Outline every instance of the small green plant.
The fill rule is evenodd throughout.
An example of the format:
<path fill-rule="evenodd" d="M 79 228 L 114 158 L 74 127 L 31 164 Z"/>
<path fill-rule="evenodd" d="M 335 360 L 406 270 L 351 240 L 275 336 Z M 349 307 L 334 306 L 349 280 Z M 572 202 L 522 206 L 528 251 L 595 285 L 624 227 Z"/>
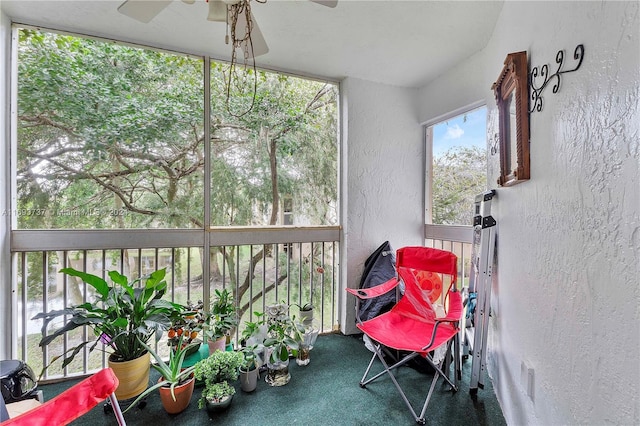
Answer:
<path fill-rule="evenodd" d="M 246 321 L 241 336 L 241 341 L 242 347 L 238 349 L 243 354 L 244 362 L 242 369 L 245 371 L 249 371 L 260 366 L 263 362 L 261 356 L 264 351 L 264 342 L 267 337 L 268 329 L 264 314 L 259 312 L 252 313 L 257 317 L 256 321 Z"/>
<path fill-rule="evenodd" d="M 229 385 L 228 381 L 222 381 L 224 382 L 215 383 L 208 387 L 204 389 L 202 393 L 202 397 L 199 401 L 199 408 L 203 408 L 205 405 L 205 400 L 218 403 L 222 401 L 225 397 L 235 395 L 235 388 Z"/>
<path fill-rule="evenodd" d="M 256 316 L 257 320 L 255 321 L 245 321 L 245 327 L 242 332 L 241 336 L 243 341 L 250 345 L 249 339 L 250 340 L 253 338 L 259 338 L 260 334 L 266 332 L 266 328 L 264 314 L 265 313 L 257 312 L 252 313 Z"/>
<path fill-rule="evenodd" d="M 243 364 L 240 368 L 244 371 L 250 371 L 258 367 L 258 361 L 259 357 L 258 353 L 262 351 L 262 349 L 258 349 L 260 345 L 256 344 L 251 345 L 247 345 L 240 348 L 239 351 L 243 356 Z"/>
<path fill-rule="evenodd" d="M 298 307 L 301 312 L 305 312 L 312 311 L 313 309 L 313 305 L 310 303 L 306 303 L 303 305 L 302 306 L 294 303 L 290 305 Z"/>
<path fill-rule="evenodd" d="M 232 381 L 237 380 L 239 368 L 243 365 L 244 361 L 243 354 L 235 351 L 216 351 L 209 357 L 199 361 L 194 366 L 194 375 L 199 380 L 203 380 L 205 387 L 199 402 L 199 408 L 204 408 L 207 399 L 213 402 L 218 402 L 225 397 L 235 394 L 235 389 L 228 384 L 228 381 Z"/>
<path fill-rule="evenodd" d="M 308 326 L 312 325 L 313 319 L 313 306 L 310 302 L 301 306 L 297 304 L 293 304 L 290 306 L 295 306 L 299 308 L 299 317 L 298 321 L 300 321 L 303 325 Z M 294 316 L 293 318 L 295 321 L 296 319 Z"/>
<path fill-rule="evenodd" d="M 210 311 L 207 317 L 203 328 L 204 334 L 209 340 L 217 340 L 227 335 L 238 323 L 237 316 L 237 310 L 232 295 L 227 289 L 219 290 L 216 289 L 214 298 L 210 306 Z"/>
<path fill-rule="evenodd" d="M 284 304 L 275 304 L 267 307 L 267 318 L 266 323 L 268 327 L 268 335 L 264 342 L 264 346 L 272 348 L 269 359 L 273 363 L 280 361 L 286 361 L 289 356 L 289 349 L 297 350 L 299 341 L 301 340 L 300 331 L 288 314 L 288 306 Z"/>
<path fill-rule="evenodd" d="M 191 346 L 199 345 L 199 343 L 194 343 L 190 345 L 182 346 L 182 335 L 177 345 L 170 350 L 169 362 L 167 363 L 150 347 L 143 342 L 141 343 L 155 359 L 156 363 L 150 365 L 157 371 L 158 371 L 163 379 L 156 384 L 148 388 L 136 398 L 134 402 L 130 404 L 124 412 L 127 412 L 131 407 L 136 406 L 139 401 L 153 391 L 161 387 L 170 387 L 172 397 L 175 402 L 176 399 L 174 391 L 175 387 L 186 383 L 191 377 L 194 372 L 195 366 L 184 369 L 182 368 L 184 361 L 186 355 Z"/>

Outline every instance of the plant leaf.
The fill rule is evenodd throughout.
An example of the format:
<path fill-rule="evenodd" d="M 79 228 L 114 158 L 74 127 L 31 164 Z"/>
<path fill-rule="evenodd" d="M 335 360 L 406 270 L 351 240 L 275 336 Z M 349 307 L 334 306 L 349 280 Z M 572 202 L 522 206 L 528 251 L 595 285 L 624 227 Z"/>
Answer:
<path fill-rule="evenodd" d="M 91 286 L 101 295 L 103 299 L 106 298 L 109 292 L 109 286 L 105 280 L 95 275 L 76 270 L 72 268 L 62 268 L 60 272 L 68 275 L 78 277 Z"/>

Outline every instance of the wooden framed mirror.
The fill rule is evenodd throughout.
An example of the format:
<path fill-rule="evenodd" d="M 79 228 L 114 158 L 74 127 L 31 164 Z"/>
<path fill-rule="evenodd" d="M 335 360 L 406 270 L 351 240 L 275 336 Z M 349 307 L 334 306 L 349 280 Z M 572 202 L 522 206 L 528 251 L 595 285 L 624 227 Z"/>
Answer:
<path fill-rule="evenodd" d="M 530 173 L 529 126 L 528 97 L 528 70 L 527 55 L 525 51 L 508 54 L 504 62 L 504 67 L 497 80 L 492 86 L 496 99 L 499 115 L 499 141 L 500 163 L 500 176 L 497 183 L 501 186 L 511 186 L 529 179 Z"/>

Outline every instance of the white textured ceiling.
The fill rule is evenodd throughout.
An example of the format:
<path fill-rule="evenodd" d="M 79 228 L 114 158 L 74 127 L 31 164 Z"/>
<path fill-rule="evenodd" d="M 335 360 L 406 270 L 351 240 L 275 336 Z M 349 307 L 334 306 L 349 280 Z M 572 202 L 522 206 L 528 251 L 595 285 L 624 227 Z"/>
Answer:
<path fill-rule="evenodd" d="M 338 80 L 348 76 L 397 86 L 420 87 L 459 62 L 483 48 L 489 39 L 502 6 L 502 1 L 404 1 L 390 0 L 374 1 L 340 0 L 334 9 L 304 0 L 269 0 L 265 3 L 251 1 L 252 11 L 268 44 L 270 52 L 256 59 L 257 66 Z M 191 5 L 175 0 L 147 25 L 116 12 L 121 0 L 87 0 L 65 1 L 0 0 L 0 8 L 12 21 L 61 30 L 99 36 L 201 55 L 206 54 L 218 59 L 228 60 L 232 49 L 224 43 L 225 23 L 206 21 L 208 5 L 202 0 Z"/>

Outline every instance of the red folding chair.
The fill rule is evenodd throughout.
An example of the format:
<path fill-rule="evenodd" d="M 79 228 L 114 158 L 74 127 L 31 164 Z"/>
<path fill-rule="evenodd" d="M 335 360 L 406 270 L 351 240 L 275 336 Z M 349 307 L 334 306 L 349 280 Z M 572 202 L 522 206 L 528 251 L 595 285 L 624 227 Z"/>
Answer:
<path fill-rule="evenodd" d="M 452 252 L 424 247 L 405 247 L 397 250 L 396 261 L 397 277 L 378 286 L 367 289 L 346 289 L 359 299 L 368 299 L 393 290 L 402 282 L 404 286 L 404 294 L 391 310 L 372 319 L 357 324 L 358 328 L 374 342 L 374 353 L 360 383 L 363 388 L 378 378 L 388 374 L 417 423 L 425 424 L 425 413 L 430 399 L 439 378 L 443 377 L 453 390 L 457 391 L 461 370 L 459 336 L 459 327 L 463 312 L 462 296 L 457 289 L 457 258 Z M 435 371 L 425 402 L 418 416 L 392 371 L 417 357 L 424 357 Z M 455 363 L 454 382 L 445 373 L 449 368 L 452 344 L 455 352 L 454 359 Z M 376 358 L 381 362 L 384 368 L 382 372 L 367 378 Z M 434 362 L 433 351 L 439 348 L 446 348 L 446 355 L 439 361 Z M 441 309 L 436 309 L 435 303 L 439 300 L 443 302 Z M 385 353 L 395 361 L 390 364 L 385 357 Z"/>
<path fill-rule="evenodd" d="M 125 426 L 126 424 L 114 392 L 118 385 L 118 381 L 111 368 L 106 368 L 83 380 L 52 399 L 33 409 L 1 423 L 2 425 L 29 426 L 54 426 L 65 425 L 87 413 L 94 407 L 106 399 L 109 398 L 119 425 Z"/>

